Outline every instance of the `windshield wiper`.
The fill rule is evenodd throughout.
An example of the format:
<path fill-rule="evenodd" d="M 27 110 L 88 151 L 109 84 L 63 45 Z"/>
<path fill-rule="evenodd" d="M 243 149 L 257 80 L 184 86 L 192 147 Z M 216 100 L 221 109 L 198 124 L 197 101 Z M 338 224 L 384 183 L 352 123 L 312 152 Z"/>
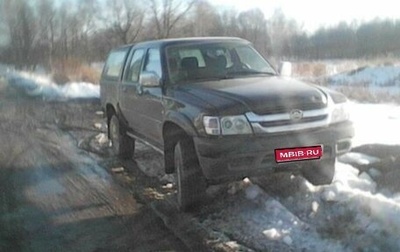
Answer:
<path fill-rule="evenodd" d="M 273 72 L 264 71 L 248 70 L 242 70 L 240 71 L 236 71 L 228 72 L 227 74 L 228 78 L 229 76 L 244 75 L 256 75 L 263 74 L 267 75 L 274 76 L 277 74 Z"/>

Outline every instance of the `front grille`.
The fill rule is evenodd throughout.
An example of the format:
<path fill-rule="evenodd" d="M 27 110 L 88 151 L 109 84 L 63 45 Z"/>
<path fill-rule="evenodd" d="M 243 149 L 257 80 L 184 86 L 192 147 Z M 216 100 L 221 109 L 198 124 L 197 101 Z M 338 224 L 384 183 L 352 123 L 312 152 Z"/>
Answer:
<path fill-rule="evenodd" d="M 304 123 L 315 122 L 327 119 L 327 116 L 329 115 L 319 115 L 321 116 L 316 116 L 312 117 L 302 118 L 302 119 L 297 121 L 289 120 L 283 120 L 264 122 L 260 122 L 260 125 L 263 127 L 273 127 L 280 126 L 297 124 Z"/>
<path fill-rule="evenodd" d="M 258 114 L 266 115 L 279 114 L 283 113 L 287 113 L 294 109 L 299 109 L 304 111 L 321 109 L 326 107 L 326 104 L 322 103 L 299 103 L 301 104 L 295 103 L 297 104 L 287 104 L 284 106 L 275 106 L 271 108 L 256 109 Z"/>
<path fill-rule="evenodd" d="M 258 115 L 251 112 L 245 113 L 255 133 L 273 133 L 286 132 L 301 131 L 321 127 L 328 125 L 329 121 L 328 114 L 329 116 L 329 111 L 326 107 L 321 109 L 309 110 L 302 111 L 302 118 L 298 120 L 293 120 L 290 112 L 262 115 Z"/>

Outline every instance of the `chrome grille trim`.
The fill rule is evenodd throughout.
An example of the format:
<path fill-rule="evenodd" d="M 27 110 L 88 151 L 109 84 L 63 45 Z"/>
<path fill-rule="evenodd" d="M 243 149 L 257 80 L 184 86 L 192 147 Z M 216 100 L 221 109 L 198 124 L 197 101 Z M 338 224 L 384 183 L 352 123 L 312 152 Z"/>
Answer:
<path fill-rule="evenodd" d="M 290 112 L 277 114 L 269 115 L 258 115 L 252 112 L 248 112 L 247 114 L 246 112 L 246 116 L 251 123 L 254 122 L 267 122 L 285 120 L 290 120 Z M 329 114 L 329 109 L 327 108 L 323 108 L 323 109 L 303 111 L 303 118 L 320 116 Z"/>
<path fill-rule="evenodd" d="M 328 126 L 330 118 L 330 111 L 327 107 L 322 109 L 303 111 L 303 118 L 310 118 L 315 117 L 324 116 L 325 119 L 319 121 L 315 121 L 303 123 L 299 122 L 299 123 L 292 122 L 290 117 L 290 113 L 283 113 L 271 115 L 258 115 L 252 112 L 245 113 L 255 133 L 274 133 L 303 130 L 315 128 Z M 264 127 L 259 123 L 268 122 L 274 122 L 276 121 L 286 121 L 291 122 L 286 125 Z"/>

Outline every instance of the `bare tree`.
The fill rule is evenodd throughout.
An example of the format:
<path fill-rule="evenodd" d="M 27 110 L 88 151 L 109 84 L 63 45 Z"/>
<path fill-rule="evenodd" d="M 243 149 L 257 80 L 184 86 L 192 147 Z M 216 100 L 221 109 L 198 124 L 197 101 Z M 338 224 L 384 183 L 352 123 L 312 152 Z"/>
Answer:
<path fill-rule="evenodd" d="M 77 57 L 86 61 L 86 62 L 90 62 L 91 48 L 90 42 L 90 38 L 95 32 L 97 28 L 96 17 L 93 15 L 100 7 L 97 0 L 86 0 L 84 1 L 79 1 L 77 4 L 77 8 L 73 21 L 74 26 L 72 27 L 74 31 L 72 35 L 74 39 L 74 43 L 72 49 L 74 57 Z"/>
<path fill-rule="evenodd" d="M 31 66 L 35 63 L 32 58 L 32 51 L 34 47 L 36 31 L 36 24 L 34 18 L 34 12 L 31 7 L 26 1 L 22 0 L 5 0 L 3 3 L 3 13 L 7 28 L 8 28 L 10 36 L 10 43 L 14 52 L 14 58 L 13 60 L 17 68 L 21 68 Z"/>
<path fill-rule="evenodd" d="M 400 39 L 400 20 L 374 20 L 367 23 L 340 23 L 335 26 L 322 28 L 311 34 L 305 33 L 295 21 L 287 18 L 281 10 L 277 10 L 268 21 L 260 10 L 256 9 L 241 12 L 231 9 L 220 12 L 212 5 L 210 0 L 150 0 L 146 3 L 142 0 L 87 0 L 83 1 L 53 0 L 0 0 L 0 60 L 13 64 L 18 68 L 34 67 L 38 63 L 51 70 L 53 66 L 58 68 L 65 62 L 87 62 L 103 60 L 110 49 L 120 44 L 126 44 L 145 39 L 196 36 L 235 36 L 242 37 L 252 42 L 261 53 L 268 54 L 272 51 L 276 58 L 315 59 L 357 57 L 374 57 L 384 55 L 398 55 L 400 51 L 400 44 L 392 42 Z"/>
<path fill-rule="evenodd" d="M 4 20 L 4 15 L 0 12 L 1 16 L 0 14 L 0 50 L 9 44 L 9 39 L 8 32 L 5 19 Z M 4 5 L 3 0 L 0 0 L 0 8 Z"/>
<path fill-rule="evenodd" d="M 39 36 L 38 40 L 38 44 L 36 48 L 36 54 L 37 56 L 41 55 L 43 59 L 44 59 L 42 63 L 47 69 L 51 71 L 55 54 L 56 30 L 57 28 L 56 9 L 52 0 L 40 0 L 37 5 L 38 21 L 38 32 Z"/>
<path fill-rule="evenodd" d="M 120 43 L 127 44 L 135 42 L 143 28 L 144 16 L 144 11 L 138 6 L 137 1 L 131 0 L 108 0 L 106 3 L 106 7 L 109 12 L 102 20 L 106 25 L 114 34 L 115 36 L 119 38 Z"/>
<path fill-rule="evenodd" d="M 190 28 L 187 32 L 192 36 L 212 36 L 221 35 L 222 31 L 222 27 L 219 15 L 216 10 L 208 1 L 202 0 L 198 0 L 195 4 L 193 10 L 193 14 L 186 20 L 190 20 Z"/>
<path fill-rule="evenodd" d="M 188 13 L 195 3 L 195 0 L 186 1 L 182 0 L 151 0 L 150 3 L 151 3 L 150 7 L 153 15 L 152 19 L 155 24 L 156 30 L 156 37 L 160 39 L 162 38 L 166 38 L 170 37 L 172 30 L 183 17 L 188 14 Z"/>
<path fill-rule="evenodd" d="M 291 47 L 291 41 L 294 36 L 300 33 L 300 29 L 297 24 L 295 20 L 286 18 L 286 17 L 281 9 L 276 9 L 268 24 L 269 32 L 271 40 L 272 48 L 275 56 L 280 57 L 290 57 L 292 53 L 293 49 Z"/>
<path fill-rule="evenodd" d="M 238 24 L 237 18 L 238 14 L 235 10 L 227 10 L 223 12 L 220 17 L 222 26 L 222 29 L 221 36 L 240 36 L 240 32 L 239 28 L 237 24 Z"/>
<path fill-rule="evenodd" d="M 63 61 L 67 60 L 70 56 L 70 49 L 69 51 L 70 45 L 70 19 L 71 13 L 70 15 L 70 10 L 67 5 L 68 4 L 64 2 L 58 10 L 59 27 L 58 28 L 59 34 L 59 38 L 57 44 L 57 50 L 58 58 L 62 60 Z"/>
<path fill-rule="evenodd" d="M 267 22 L 263 13 L 260 9 L 252 9 L 239 14 L 238 19 L 239 32 L 239 36 L 248 40 L 251 41 L 260 52 L 265 55 L 269 52 L 270 44 L 270 39 L 267 30 Z"/>

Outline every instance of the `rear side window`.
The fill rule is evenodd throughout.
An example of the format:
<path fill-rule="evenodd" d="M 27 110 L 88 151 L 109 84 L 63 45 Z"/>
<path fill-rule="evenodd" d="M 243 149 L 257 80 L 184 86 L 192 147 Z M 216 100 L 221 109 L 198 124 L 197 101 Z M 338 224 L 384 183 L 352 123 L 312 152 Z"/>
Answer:
<path fill-rule="evenodd" d="M 124 63 L 128 50 L 128 48 L 124 49 L 111 52 L 108 58 L 104 67 L 103 73 L 103 77 L 110 79 L 118 79 L 121 73 Z"/>

